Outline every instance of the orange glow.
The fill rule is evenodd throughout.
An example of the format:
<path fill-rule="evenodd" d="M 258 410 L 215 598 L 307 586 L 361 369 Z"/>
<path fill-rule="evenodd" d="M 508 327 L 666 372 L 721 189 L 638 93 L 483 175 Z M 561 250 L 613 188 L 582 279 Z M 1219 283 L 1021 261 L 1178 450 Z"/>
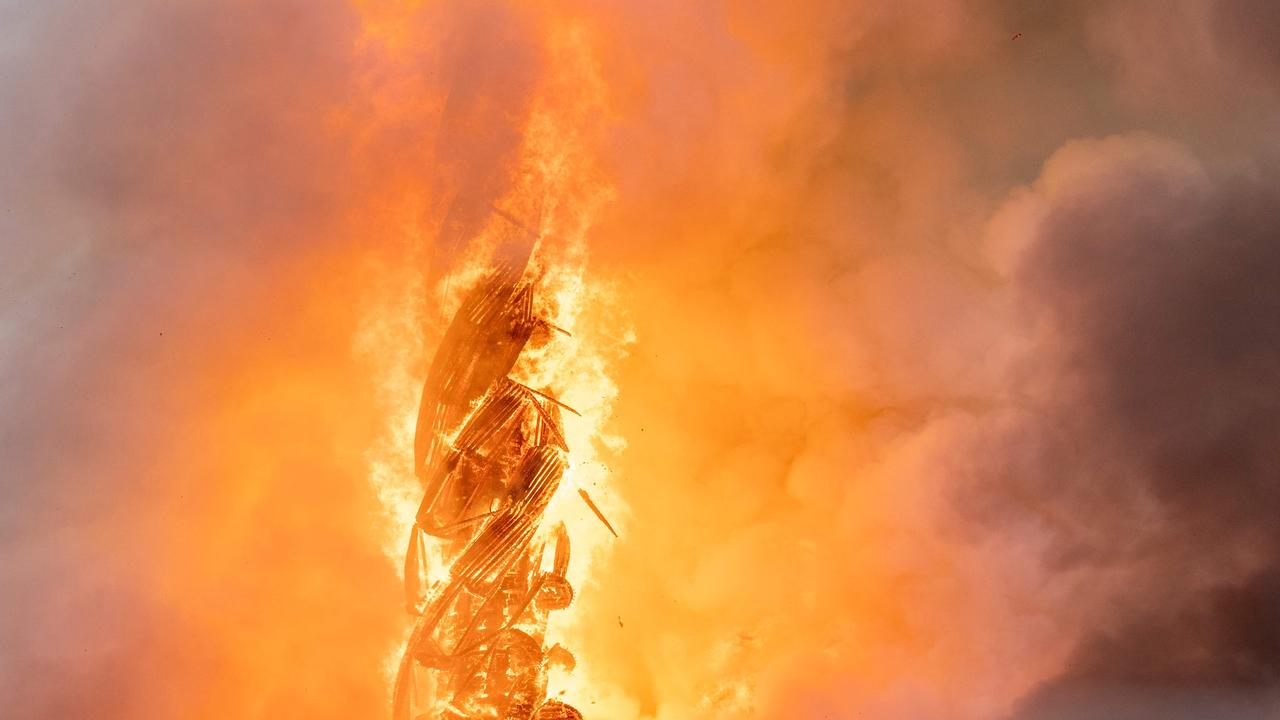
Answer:
<path fill-rule="evenodd" d="M 480 102 L 518 130 L 518 142 L 501 159 L 507 188 L 493 203 L 537 228 L 545 280 L 539 305 L 556 309 L 552 321 L 573 334 L 525 357 L 515 374 L 528 384 L 556 386 L 583 418 L 567 418 L 574 464 L 551 513 L 568 524 L 576 546 L 571 578 L 580 595 L 555 628 L 556 638 L 577 651 L 580 666 L 552 684 L 597 719 L 782 717 L 794 699 L 835 684 L 867 707 L 928 687 L 932 697 L 962 693 L 994 672 L 977 661 L 984 617 L 1006 611 L 941 580 L 969 559 L 926 531 L 936 508 L 928 478 L 904 485 L 928 445 L 877 449 L 870 407 L 832 408 L 825 387 L 851 381 L 826 359 L 812 297 L 793 277 L 806 269 L 734 238 L 738 232 L 777 223 L 798 208 L 799 183 L 763 152 L 814 99 L 821 57 L 806 45 L 804 23 L 822 23 L 823 12 L 777 24 L 735 16 L 723 54 L 704 45 L 697 24 L 625 28 L 640 19 L 544 2 L 503 9 L 508 26 L 484 32 L 521 35 L 541 68 L 531 85 Z M 425 365 L 468 280 L 483 267 L 491 226 L 454 259 L 432 253 L 446 206 L 468 164 L 440 141 L 442 116 L 459 76 L 445 39 L 470 6 L 363 0 L 354 98 L 321 117 L 323 132 L 347 147 L 357 168 L 337 222 L 314 231 L 339 241 L 333 254 L 282 267 L 256 323 L 210 361 L 205 413 L 183 430 L 182 456 L 203 457 L 201 475 L 217 493 L 174 497 L 166 513 L 160 594 L 189 615 L 220 665 L 201 672 L 202 717 L 255 716 L 259 711 L 363 717 L 382 713 L 407 624 L 396 587 L 406 533 L 421 492 L 411 468 L 413 425 Z M 671 91 L 664 53 L 709 76 L 748 73 L 752 80 L 713 89 L 687 77 L 661 126 L 646 127 L 640 98 Z M 999 671 L 989 710 L 1038 678 L 1054 660 Z M 616 542 L 575 496 L 577 487 L 588 489 L 622 536 Z M 632 54 L 612 40 L 627 31 L 662 50 Z M 855 293 L 872 286 L 857 277 L 846 280 Z M 733 52 L 761 58 L 739 66 Z"/>
<path fill-rule="evenodd" d="M 833 72 L 832 63 L 928 69 L 975 53 L 985 38 L 957 3 L 919 3 L 924 19 L 905 27 L 894 2 L 807 2 L 772 10 L 763 3 L 354 0 L 270 18 L 275 34 L 244 41 L 257 51 L 228 70 L 226 107 L 249 102 L 254 112 L 211 117 L 200 102 L 148 114 L 178 123 L 191 152 L 157 151 L 153 166 L 118 184 L 164 210 L 109 221 L 149 237 L 191 223 L 213 249 L 192 242 L 195 269 L 172 270 L 176 319 L 140 353 L 109 364 L 109 393 L 141 398 L 149 425 L 144 458 L 119 471 L 141 480 L 120 515 L 86 531 L 96 545 L 127 548 L 101 562 L 131 579 L 148 604 L 135 647 L 113 649 L 166 682 L 130 676 L 116 692 L 137 718 L 388 718 L 392 680 L 410 623 L 399 587 L 405 540 L 423 490 L 413 470 L 414 423 L 426 367 L 462 294 L 484 268 L 504 220 L 482 224 L 451 245 L 449 202 L 467 192 L 527 225 L 538 235 L 539 307 L 569 333 L 523 355 L 514 379 L 555 390 L 582 417 L 565 417 L 571 465 L 545 523 L 564 521 L 573 540 L 571 610 L 554 617 L 551 638 L 574 651 L 579 665 L 551 685 L 594 720 L 677 720 L 815 717 L 995 719 L 1061 666 L 1097 604 L 1068 602 L 1075 580 L 1042 592 L 1031 555 L 1050 541 L 1032 532 L 1024 549 L 976 539 L 955 514 L 950 476 L 964 477 L 970 398 L 1004 398 L 1001 373 L 1014 351 L 993 279 L 977 271 L 990 212 L 1004 196 L 969 191 L 963 147 L 934 124 L 933 106 L 897 81 L 861 85 Z M 224 235 L 250 248 L 238 266 L 217 253 Z M 584 488 L 619 533 L 616 540 L 577 496 Z M 123 242 L 97 252 L 129 256 Z"/>

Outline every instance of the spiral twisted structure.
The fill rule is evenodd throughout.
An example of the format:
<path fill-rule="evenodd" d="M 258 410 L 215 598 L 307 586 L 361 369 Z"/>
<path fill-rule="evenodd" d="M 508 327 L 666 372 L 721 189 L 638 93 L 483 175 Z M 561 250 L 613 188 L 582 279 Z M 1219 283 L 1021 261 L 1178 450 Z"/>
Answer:
<path fill-rule="evenodd" d="M 546 647 L 547 614 L 570 606 L 574 592 L 566 576 L 571 548 L 564 525 L 540 534 L 546 510 L 563 477 L 569 453 L 561 420 L 562 410 L 573 411 L 546 391 L 529 387 L 508 377 L 525 347 L 556 328 L 537 316 L 534 306 L 534 280 L 526 278 L 528 250 L 492 269 L 466 295 L 435 354 L 424 386 L 415 436 L 415 469 L 426 490 L 408 544 L 405 561 L 405 598 L 409 611 L 418 616 L 399 666 L 394 690 L 393 720 L 458 720 L 476 718 L 507 720 L 580 720 L 583 716 L 567 703 L 547 699 L 547 670 L 556 665 L 573 668 L 573 655 L 559 645 Z M 428 542 L 448 568 L 447 578 L 427 585 Z"/>

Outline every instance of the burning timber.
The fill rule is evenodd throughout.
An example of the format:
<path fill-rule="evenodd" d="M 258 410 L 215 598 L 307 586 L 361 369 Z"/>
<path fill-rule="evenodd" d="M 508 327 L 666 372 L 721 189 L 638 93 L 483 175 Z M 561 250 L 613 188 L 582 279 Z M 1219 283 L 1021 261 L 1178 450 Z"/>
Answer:
<path fill-rule="evenodd" d="M 545 647 L 548 614 L 569 607 L 575 593 L 566 577 L 570 555 L 569 536 L 562 524 L 540 533 L 546 509 L 564 477 L 568 452 L 561 411 L 574 412 L 546 390 L 536 390 L 508 377 L 525 346 L 540 333 L 560 330 L 534 314 L 534 282 L 525 278 L 525 260 L 493 269 L 468 292 L 437 350 L 424 385 L 415 438 L 415 469 L 426 490 L 412 529 L 405 560 L 405 599 L 410 612 L 418 616 L 399 667 L 394 690 L 393 720 L 574 720 L 583 716 L 567 703 L 547 699 L 547 672 L 553 666 L 573 669 L 574 656 L 560 645 Z M 448 570 L 446 579 L 427 584 L 427 543 L 433 543 Z M 586 493 L 581 497 L 607 525 Z"/>

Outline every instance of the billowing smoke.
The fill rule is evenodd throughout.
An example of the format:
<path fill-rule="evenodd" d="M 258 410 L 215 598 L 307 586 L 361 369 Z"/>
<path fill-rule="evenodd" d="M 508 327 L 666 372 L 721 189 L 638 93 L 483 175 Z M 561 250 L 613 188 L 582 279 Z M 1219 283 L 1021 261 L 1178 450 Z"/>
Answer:
<path fill-rule="evenodd" d="M 1141 136 L 1070 144 L 1052 157 L 1034 191 L 1013 201 L 1005 212 L 1033 215 L 1031 241 L 1016 263 L 1021 303 L 1038 332 L 1038 353 L 1028 364 L 1027 405 L 1042 416 L 1021 426 L 1009 443 L 1035 442 L 1036 451 L 1011 468 L 985 468 L 964 493 L 994 529 L 1029 521 L 1007 498 L 1037 497 L 1046 516 L 1065 519 L 1051 528 L 1047 572 L 1053 578 L 1080 577 L 1091 585 L 1076 592 L 1077 600 L 1098 603 L 1069 671 L 1029 706 L 1028 717 L 1071 717 L 1100 714 L 1078 704 L 1090 685 L 1100 686 L 1110 704 L 1134 703 L 1128 691 L 1164 696 L 1158 714 L 1165 717 L 1257 716 L 1275 704 L 1245 710 L 1239 703 L 1275 702 L 1280 675 L 1280 534 L 1270 509 L 1280 498 L 1280 475 L 1273 461 L 1275 436 L 1280 427 L 1280 328 L 1274 320 L 1279 310 L 1280 253 L 1274 149 L 1228 170 L 1211 170 L 1178 145 Z M 1229 703 L 1231 710 L 1195 708 L 1208 702 Z M 997 445 L 989 457 L 1008 457 Z"/>
<path fill-rule="evenodd" d="M 637 341 L 618 368 L 615 431 L 627 441 L 604 501 L 626 510 L 618 540 L 579 593 L 573 643 L 598 692 L 575 703 L 600 718 L 1271 718 L 1280 704 L 1280 483 L 1276 439 L 1280 426 L 1280 36 L 1272 3 L 1199 0 L 1035 4 L 946 0 L 772 3 L 197 2 L 59 2 L 0 5 L 0 479 L 0 699 L 12 717 L 378 717 L 388 709 L 384 662 L 404 632 L 384 510 L 367 481 L 367 453 L 386 429 L 379 376 L 390 363 L 419 378 L 438 315 L 423 289 L 447 271 L 503 186 L 548 63 L 549 28 L 573 28 L 606 85 L 596 158 L 614 191 L 590 247 L 592 273 L 615 286 Z M 371 315 L 400 304 L 420 343 L 376 362 L 354 348 Z M 423 281 L 393 282 L 408 265 Z"/>
<path fill-rule="evenodd" d="M 355 282 L 356 238 L 340 229 L 360 170 L 329 136 L 354 79 L 349 50 L 360 27 L 356 15 L 335 3 L 94 3 L 3 4 L 3 133 L 3 294 L 0 444 L 5 492 L 0 551 L 0 697 L 8 717 L 258 717 L 288 715 L 353 716 L 383 703 L 377 667 L 399 618 L 367 597 L 396 589 L 366 528 L 378 505 L 360 484 L 363 447 L 376 426 L 358 392 L 372 392 L 347 350 L 356 320 L 349 304 L 363 292 Z"/>

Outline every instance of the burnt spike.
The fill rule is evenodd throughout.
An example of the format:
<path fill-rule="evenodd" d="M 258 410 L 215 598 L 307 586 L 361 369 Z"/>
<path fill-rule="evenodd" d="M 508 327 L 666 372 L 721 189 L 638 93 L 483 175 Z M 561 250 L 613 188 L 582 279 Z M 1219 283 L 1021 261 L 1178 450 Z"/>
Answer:
<path fill-rule="evenodd" d="M 551 395 L 534 389 L 521 383 L 516 383 L 529 392 L 534 394 L 553 403 L 577 416 L 582 416 L 578 411 Z"/>
<path fill-rule="evenodd" d="M 573 337 L 572 333 L 548 320 L 539 318 L 539 322 L 546 327 L 562 334 L 568 337 Z"/>

